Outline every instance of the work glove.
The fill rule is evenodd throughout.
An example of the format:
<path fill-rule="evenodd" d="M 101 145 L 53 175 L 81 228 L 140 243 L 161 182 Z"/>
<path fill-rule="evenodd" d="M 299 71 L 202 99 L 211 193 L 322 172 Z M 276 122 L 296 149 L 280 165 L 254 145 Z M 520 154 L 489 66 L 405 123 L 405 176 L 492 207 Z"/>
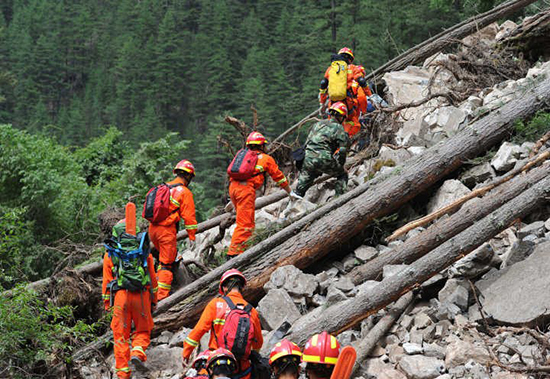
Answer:
<path fill-rule="evenodd" d="M 195 251 L 197 244 L 196 238 L 195 240 L 189 240 L 188 243 L 188 249 L 191 251 Z"/>
<path fill-rule="evenodd" d="M 319 111 L 319 116 L 323 118 L 325 117 L 326 109 L 326 108 L 325 104 L 321 104 L 318 113 Z"/>
<path fill-rule="evenodd" d="M 297 194 L 297 193 L 293 191 L 292 190 L 289 194 L 290 199 L 293 200 L 302 200 L 303 198 L 303 197 Z"/>

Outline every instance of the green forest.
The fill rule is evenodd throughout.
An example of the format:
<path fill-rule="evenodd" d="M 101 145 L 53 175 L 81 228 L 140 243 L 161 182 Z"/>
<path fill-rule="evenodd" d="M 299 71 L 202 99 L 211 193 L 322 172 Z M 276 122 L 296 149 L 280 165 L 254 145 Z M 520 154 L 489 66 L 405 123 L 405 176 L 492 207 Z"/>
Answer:
<path fill-rule="evenodd" d="M 60 241 L 92 244 L 98 237 L 97 215 L 108 206 L 121 206 L 130 199 L 140 206 L 149 187 L 171 178 L 173 165 L 182 158 L 190 159 L 197 167 L 197 177 L 192 185 L 200 221 L 205 219 L 213 207 L 224 203 L 224 171 L 232 156 L 217 142 L 219 135 L 238 145 L 238 135 L 222 118 L 229 114 L 251 123 L 251 105 L 258 109 L 260 130 L 273 138 L 317 107 L 318 85 L 333 53 L 343 46 L 353 48 L 357 61 L 370 71 L 414 45 L 469 16 L 489 9 L 503 1 L 491 0 L 357 0 L 338 3 L 334 0 L 311 1 L 159 0 L 76 1 L 5 0 L 0 7 L 0 118 L 1 218 L 0 222 L 2 286 L 9 287 L 23 279 L 34 280 L 52 273 L 62 255 L 58 249 L 49 249 Z M 523 12 L 537 12 L 537 2 Z"/>
<path fill-rule="evenodd" d="M 87 257 L 75 251 L 101 242 L 97 216 L 108 208 L 134 201 L 140 210 L 148 188 L 171 178 L 173 165 L 183 158 L 193 161 L 198 173 L 190 188 L 194 193 L 199 222 L 206 218 L 214 207 L 224 204 L 225 170 L 232 156 L 218 143 L 220 135 L 238 147 L 240 137 L 223 119 L 227 114 L 251 123 L 251 105 L 259 112 L 259 129 L 272 139 L 318 106 L 317 98 L 319 83 L 332 55 L 344 45 L 353 49 L 356 63 L 362 64 L 368 72 L 411 47 L 470 16 L 492 8 L 503 0 L 314 0 L 288 1 L 276 0 L 2 0 L 0 6 L 0 285 L 4 290 L 39 279 Z M 69 319 L 70 309 L 52 309 L 40 315 L 45 305 L 23 290 L 15 300 L 0 299 L 0 325 L 30 331 L 32 323 L 45 317 Z M 58 326 L 32 330 L 37 336 L 10 334 L 0 345 L 0 361 L 29 338 L 36 340 L 38 353 L 52 348 L 49 337 L 90 331 L 78 323 L 78 332 Z M 21 367 L 43 358 L 22 348 L 14 358 Z M 6 316 L 15 303 L 27 306 L 24 312 L 10 319 Z M 516 19 L 537 12 L 543 1 L 528 6 Z"/>

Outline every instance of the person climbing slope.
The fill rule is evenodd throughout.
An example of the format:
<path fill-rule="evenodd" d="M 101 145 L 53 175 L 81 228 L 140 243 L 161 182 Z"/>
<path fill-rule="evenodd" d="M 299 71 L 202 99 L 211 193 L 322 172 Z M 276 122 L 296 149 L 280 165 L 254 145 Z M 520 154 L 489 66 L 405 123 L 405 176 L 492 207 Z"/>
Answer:
<path fill-rule="evenodd" d="M 343 194 L 347 186 L 348 175 L 344 167 L 349 141 L 348 136 L 341 125 L 347 114 L 347 108 L 343 102 L 336 102 L 330 107 L 329 112 L 333 118 L 326 120 L 322 120 L 316 123 L 311 130 L 308 135 L 305 147 L 305 156 L 303 164 L 298 180 L 298 184 L 296 188 L 296 194 L 303 197 L 308 189 L 312 186 L 316 178 L 323 174 L 327 174 L 333 176 L 337 179 L 335 188 L 337 196 Z"/>
<path fill-rule="evenodd" d="M 319 91 L 319 100 L 321 107 L 321 113 L 324 113 L 327 106 L 330 107 L 334 102 L 341 101 L 347 106 L 348 113 L 343 123 L 344 129 L 351 137 L 359 132 L 361 127 L 359 120 L 361 113 L 366 113 L 367 105 L 367 96 L 373 95 L 364 77 L 365 71 L 361 65 L 353 65 L 354 55 L 351 49 L 345 47 L 339 50 L 338 54 L 332 56 L 332 63 L 327 69 L 321 83 Z"/>
<path fill-rule="evenodd" d="M 242 296 L 242 291 L 246 284 L 246 279 L 242 273 L 234 268 L 225 272 L 220 279 L 219 288 L 219 296 L 211 300 L 204 310 L 197 324 L 184 341 L 184 347 L 182 355 L 184 365 L 186 365 L 193 350 L 197 347 L 202 336 L 210 331 L 209 349 L 225 348 L 233 352 L 238 365 L 238 375 L 233 378 L 240 378 L 249 379 L 251 371 L 250 354 L 252 350 L 259 351 L 263 344 L 263 340 L 258 312 Z M 236 341 L 237 331 L 241 335 L 247 336 L 246 341 Z M 240 330 L 240 320 L 245 328 Z"/>
<path fill-rule="evenodd" d="M 176 176 L 175 180 L 153 187 L 148 193 L 144 206 L 143 217 L 150 221 L 149 232 L 151 241 L 159 252 L 158 282 L 159 286 L 158 300 L 161 300 L 169 296 L 173 279 L 173 264 L 177 255 L 177 235 L 179 223 L 182 219 L 188 234 L 190 250 L 194 250 L 196 246 L 196 233 L 197 225 L 193 195 L 188 187 L 195 176 L 195 168 L 189 160 L 182 160 L 175 167 L 173 172 Z"/>
<path fill-rule="evenodd" d="M 107 251 L 104 256 L 103 269 L 102 295 L 106 312 L 112 309 L 113 313 L 111 325 L 114 341 L 114 350 L 116 374 L 121 379 L 127 379 L 131 377 L 131 366 L 140 371 L 146 370 L 144 363 L 147 359 L 146 350 L 150 343 L 150 333 L 154 325 L 151 311 L 157 304 L 157 281 L 155 275 L 153 258 L 149 251 L 147 233 L 137 233 L 137 236 L 126 233 L 126 220 L 122 219 L 112 228 L 112 237 L 105 241 Z M 134 331 L 130 332 L 133 324 Z"/>
<path fill-rule="evenodd" d="M 229 259 L 242 253 L 247 247 L 247 243 L 255 229 L 255 209 L 256 191 L 264 184 L 266 172 L 284 190 L 292 197 L 297 197 L 291 189 L 287 179 L 271 156 L 266 153 L 265 148 L 267 140 L 260 132 L 251 132 L 246 141 L 246 148 L 239 151 L 229 166 L 227 171 L 230 178 L 229 193 L 232 202 L 236 210 L 236 228 L 233 234 L 227 255 Z"/>

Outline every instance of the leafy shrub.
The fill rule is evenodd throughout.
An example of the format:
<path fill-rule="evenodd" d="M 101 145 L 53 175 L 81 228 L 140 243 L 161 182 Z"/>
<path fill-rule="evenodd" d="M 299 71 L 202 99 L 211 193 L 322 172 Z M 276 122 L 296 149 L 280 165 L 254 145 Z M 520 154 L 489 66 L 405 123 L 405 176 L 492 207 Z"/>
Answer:
<path fill-rule="evenodd" d="M 2 333 L 0 344 L 0 377 L 23 378 L 42 377 L 55 366 L 68 360 L 73 348 L 91 339 L 98 324 L 88 325 L 81 321 L 74 321 L 71 307 L 56 307 L 39 299 L 36 294 L 22 287 L 16 287 L 14 297 L 0 296 L 0 329 Z"/>
<path fill-rule="evenodd" d="M 532 119 L 527 122 L 522 121 L 518 121 L 515 125 L 515 131 L 514 142 L 521 143 L 527 141 L 533 142 L 539 139 L 545 133 L 550 129 L 550 113 L 547 111 L 539 111 Z"/>

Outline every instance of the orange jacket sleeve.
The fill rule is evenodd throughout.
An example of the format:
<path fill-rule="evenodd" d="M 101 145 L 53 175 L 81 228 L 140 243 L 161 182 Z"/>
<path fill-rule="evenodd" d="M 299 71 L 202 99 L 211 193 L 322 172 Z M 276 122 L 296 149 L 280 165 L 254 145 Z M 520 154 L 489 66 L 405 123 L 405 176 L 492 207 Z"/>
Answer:
<path fill-rule="evenodd" d="M 104 304 L 105 310 L 109 310 L 110 306 L 110 295 L 111 297 L 110 291 L 107 286 L 114 278 L 112 269 L 113 267 L 113 263 L 111 259 L 106 252 L 103 259 L 103 269 L 102 292 L 102 297 Z"/>
<path fill-rule="evenodd" d="M 190 240 L 195 240 L 195 236 L 197 228 L 196 214 L 194 200 L 192 192 L 186 187 L 182 190 L 182 195 L 180 201 L 180 207 L 179 211 L 181 219 L 183 219 L 185 224 L 185 229 L 187 230 L 188 234 Z"/>
<path fill-rule="evenodd" d="M 328 87 L 324 89 L 320 88 L 319 91 L 319 101 L 322 106 L 326 101 L 328 97 L 328 92 L 327 94 L 328 88 Z M 329 66 L 325 72 L 324 77 L 324 78 L 328 80 L 329 78 L 329 74 L 331 66 Z"/>
<path fill-rule="evenodd" d="M 283 173 L 282 173 L 274 159 L 270 156 L 266 154 L 262 154 L 266 157 L 263 158 L 261 163 L 259 162 L 257 163 L 262 165 L 264 171 L 268 173 L 271 177 L 280 187 L 284 188 L 289 186 L 288 180 Z"/>
<path fill-rule="evenodd" d="M 147 258 L 147 265 L 151 281 L 151 285 L 150 283 L 152 295 L 151 302 L 156 305 L 158 301 L 158 297 L 157 295 L 158 289 L 158 285 L 154 264 L 154 260 L 152 254 L 148 254 L 150 255 Z"/>
<path fill-rule="evenodd" d="M 258 351 L 258 353 L 263 344 L 263 338 L 261 325 L 259 317 L 257 310 L 254 307 L 251 312 L 251 319 L 254 326 L 255 333 L 254 338 L 254 340 L 252 344 L 252 349 Z"/>
<path fill-rule="evenodd" d="M 208 304 L 204 310 L 198 322 L 195 327 L 188 335 L 184 341 L 184 346 L 183 350 L 182 355 L 184 359 L 188 359 L 193 351 L 199 344 L 202 337 L 212 328 L 213 322 L 215 318 L 216 312 L 216 306 L 217 298 L 213 298 Z"/>

